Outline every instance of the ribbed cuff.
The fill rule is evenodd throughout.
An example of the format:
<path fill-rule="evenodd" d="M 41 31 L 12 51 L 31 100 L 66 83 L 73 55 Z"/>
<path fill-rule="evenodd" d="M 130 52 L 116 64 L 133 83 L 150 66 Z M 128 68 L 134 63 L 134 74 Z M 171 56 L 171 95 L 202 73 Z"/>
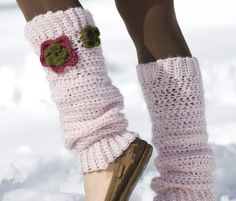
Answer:
<path fill-rule="evenodd" d="M 123 152 L 129 147 L 130 143 L 134 141 L 139 135 L 138 133 L 126 131 L 126 132 L 122 134 L 108 135 L 95 143 L 93 143 L 90 147 L 85 149 L 86 150 L 79 151 L 75 153 L 76 157 L 76 160 L 82 173 L 85 173 L 94 171 L 103 170 L 107 168 L 110 162 L 112 162 L 117 158 L 122 155 Z"/>
<path fill-rule="evenodd" d="M 165 192 L 162 192 L 155 196 L 153 200 L 154 201 L 214 201 L 215 199 L 213 192 L 212 194 L 212 189 L 196 190 L 191 189 L 193 190 L 186 189 L 188 190 L 176 189 L 172 189 Z"/>
<path fill-rule="evenodd" d="M 48 11 L 47 13 L 35 16 L 31 21 L 27 22 L 25 26 L 25 30 L 24 34 L 26 39 L 31 42 L 37 54 L 39 54 L 40 50 L 40 46 L 42 42 L 56 38 L 62 35 L 67 35 L 73 41 L 73 44 L 78 44 L 77 40 L 78 36 L 77 36 L 83 29 L 87 24 L 93 25 L 95 24 L 91 14 L 88 10 L 80 7 L 76 7 L 74 8 L 70 8 L 64 11 L 62 10 L 54 11 L 56 12 Z"/>
<path fill-rule="evenodd" d="M 137 70 L 139 78 L 141 78 L 143 82 L 147 81 L 149 82 L 157 79 L 158 78 L 163 79 L 171 77 L 176 78 L 186 77 L 191 76 L 197 76 L 201 75 L 201 73 L 199 67 L 198 59 L 195 57 L 171 57 L 169 58 L 163 59 L 159 59 L 153 62 L 146 63 L 137 65 Z"/>

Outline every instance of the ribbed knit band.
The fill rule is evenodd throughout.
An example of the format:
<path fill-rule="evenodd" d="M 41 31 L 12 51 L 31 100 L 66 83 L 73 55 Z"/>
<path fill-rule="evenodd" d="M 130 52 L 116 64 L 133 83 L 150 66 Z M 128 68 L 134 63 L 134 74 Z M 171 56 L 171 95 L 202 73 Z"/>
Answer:
<path fill-rule="evenodd" d="M 66 147 L 74 152 L 77 161 L 83 173 L 105 169 L 108 165 L 108 163 L 113 161 L 118 157 L 127 149 L 129 145 L 139 134 L 127 130 L 128 123 L 124 115 L 121 111 L 124 107 L 123 98 L 118 88 L 114 87 L 108 75 L 103 56 L 101 46 L 86 47 L 85 42 L 91 45 L 94 41 L 99 42 L 97 38 L 98 32 L 95 28 L 94 22 L 92 16 L 89 11 L 82 8 L 77 7 L 75 8 L 70 8 L 65 11 L 48 12 L 37 16 L 27 23 L 25 29 L 25 36 L 31 42 L 38 56 L 41 53 L 40 57 L 42 64 L 45 64 L 44 68 L 49 84 L 52 98 L 59 112 L 61 129 Z M 60 73 L 56 73 L 57 68 L 49 68 L 52 62 L 61 66 Z M 82 41 L 81 36 L 83 31 L 86 38 Z M 60 43 L 60 47 L 55 43 Z M 49 45 L 54 43 L 54 47 Z M 87 26 L 91 24 L 92 28 Z"/>
<path fill-rule="evenodd" d="M 205 104 L 203 87 L 201 73 L 198 61 L 195 57 L 175 57 L 171 58 L 161 59 L 145 64 L 141 64 L 137 66 L 137 72 L 139 81 L 145 98 L 152 122 L 152 129 L 153 135 L 152 142 L 158 151 L 158 156 L 155 160 L 155 165 L 161 176 L 152 179 L 151 186 L 157 194 L 153 201 L 214 201 L 213 186 L 213 182 L 212 173 L 215 168 L 215 163 L 213 154 L 208 142 L 208 134 L 206 129 L 205 110 Z"/>

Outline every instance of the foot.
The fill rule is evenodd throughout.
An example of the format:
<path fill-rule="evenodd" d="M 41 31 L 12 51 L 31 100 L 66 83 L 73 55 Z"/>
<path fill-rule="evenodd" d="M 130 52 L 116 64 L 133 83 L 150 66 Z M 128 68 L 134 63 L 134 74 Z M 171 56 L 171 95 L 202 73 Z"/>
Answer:
<path fill-rule="evenodd" d="M 115 162 L 111 162 L 113 163 L 110 163 L 107 169 L 94 172 L 86 173 L 84 175 L 84 183 L 85 197 L 86 201 L 104 201 L 106 197 L 107 192 L 110 185 L 111 180 L 113 175 L 114 166 Z"/>

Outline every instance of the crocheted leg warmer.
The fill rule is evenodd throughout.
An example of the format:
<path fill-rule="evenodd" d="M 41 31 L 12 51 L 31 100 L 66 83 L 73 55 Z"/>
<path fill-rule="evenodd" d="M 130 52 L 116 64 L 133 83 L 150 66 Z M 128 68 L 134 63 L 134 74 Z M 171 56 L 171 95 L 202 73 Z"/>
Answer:
<path fill-rule="evenodd" d="M 124 106 L 123 98 L 117 87 L 113 86 L 107 72 L 100 44 L 99 32 L 98 28 L 94 25 L 93 17 L 89 11 L 80 7 L 75 8 L 70 8 L 65 11 L 60 10 L 55 12 L 49 11 L 47 13 L 37 16 L 27 23 L 25 29 L 25 35 L 35 49 L 36 53 L 40 56 L 40 60 L 46 73 L 46 78 L 48 79 L 51 92 L 51 96 L 59 112 L 60 124 L 63 136 L 65 147 L 72 151 L 76 155 L 76 160 L 83 173 L 105 169 L 108 167 L 108 163 L 113 161 L 118 157 L 128 148 L 130 143 L 139 135 L 133 132 L 127 131 L 128 124 L 122 111 Z"/>
<path fill-rule="evenodd" d="M 145 98 L 152 122 L 152 129 L 153 135 L 152 142 L 158 151 L 158 156 L 155 160 L 155 165 L 161 176 L 152 178 L 151 187 L 157 194 L 153 201 L 210 201 L 214 200 L 213 189 L 212 191 L 213 184 L 212 173 L 215 168 L 215 163 L 212 151 L 208 144 L 208 134 L 206 130 L 205 111 L 204 94 L 201 73 L 199 67 L 198 60 L 193 57 L 174 57 L 172 58 L 162 59 L 152 62 L 138 65 L 137 70 L 138 78 Z"/>

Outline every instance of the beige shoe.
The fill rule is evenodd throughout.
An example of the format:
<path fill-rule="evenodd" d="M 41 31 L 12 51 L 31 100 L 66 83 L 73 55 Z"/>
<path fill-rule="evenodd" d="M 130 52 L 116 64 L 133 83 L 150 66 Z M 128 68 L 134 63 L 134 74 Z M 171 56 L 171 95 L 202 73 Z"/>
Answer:
<path fill-rule="evenodd" d="M 126 151 L 118 158 L 115 161 L 115 165 L 112 179 L 107 193 L 105 201 L 128 201 L 131 194 L 133 190 L 136 185 L 138 180 L 141 176 L 148 163 L 151 156 L 152 155 L 153 147 L 145 141 L 137 137 L 130 145 Z"/>

